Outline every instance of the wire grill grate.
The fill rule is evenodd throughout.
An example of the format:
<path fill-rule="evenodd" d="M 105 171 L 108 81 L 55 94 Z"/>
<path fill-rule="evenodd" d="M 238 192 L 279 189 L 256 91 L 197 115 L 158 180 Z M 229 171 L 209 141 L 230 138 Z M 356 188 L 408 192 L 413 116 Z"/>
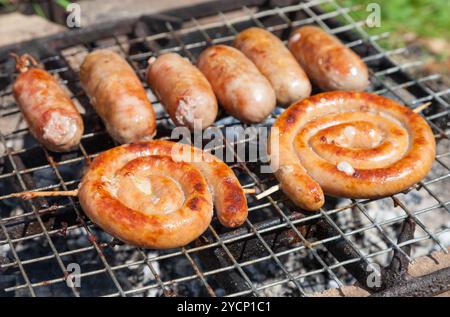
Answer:
<path fill-rule="evenodd" d="M 11 84 L 15 76 L 9 61 L 4 60 L 0 65 L 0 135 L 2 170 L 0 177 L 0 272 L 12 278 L 0 286 L 0 294 L 37 296 L 54 294 L 72 296 L 149 296 L 198 295 L 221 296 L 307 295 L 328 288 L 352 284 L 355 280 L 344 268 L 350 264 L 364 262 L 385 265 L 390 252 L 406 245 L 414 246 L 412 258 L 438 250 L 446 252 L 450 242 L 450 198 L 449 194 L 450 160 L 449 130 L 447 122 L 450 111 L 448 88 L 434 88 L 441 78 L 437 75 L 417 76 L 413 78 L 406 73 L 421 66 L 421 61 L 398 63 L 399 57 L 408 53 L 407 47 L 384 51 L 378 43 L 389 37 L 387 33 L 369 35 L 365 29 L 365 21 L 354 21 L 350 14 L 361 7 L 343 8 L 333 0 L 313 0 L 280 7 L 244 6 L 233 12 L 224 11 L 204 18 L 193 18 L 182 21 L 158 17 L 159 31 L 145 34 L 103 34 L 94 40 L 39 56 L 40 61 L 70 90 L 74 100 L 83 110 L 86 130 L 78 150 L 65 154 L 50 153 L 33 140 L 11 95 Z M 30 190 L 73 189 L 79 184 L 83 165 L 101 152 L 116 145 L 108 136 L 80 87 L 77 74 L 81 60 L 89 51 L 101 47 L 110 47 L 124 56 L 144 82 L 146 61 L 150 56 L 168 52 L 178 52 L 193 61 L 206 46 L 221 43 L 230 44 L 239 31 L 250 26 L 264 27 L 285 40 L 293 27 L 315 23 L 338 37 L 361 56 L 370 68 L 371 91 L 396 99 L 413 108 L 429 100 L 433 104 L 424 113 L 438 140 L 438 152 L 434 166 L 428 177 L 410 191 L 379 200 L 328 199 L 327 205 L 316 214 L 302 215 L 279 191 L 259 201 L 249 196 L 250 217 L 242 228 L 228 232 L 215 221 L 198 241 L 182 248 L 156 252 L 120 244 L 95 226 L 85 217 L 76 198 L 41 199 L 21 204 L 11 197 L 11 193 Z M 225 148 L 236 160 L 231 165 L 245 188 L 255 187 L 261 191 L 277 183 L 272 175 L 257 172 L 265 157 L 256 162 L 243 162 L 236 151 L 237 144 L 253 142 L 251 136 L 238 140 L 226 140 Z M 344 261 L 337 260 L 325 249 L 328 242 L 344 240 L 354 248 L 358 256 Z M 319 239 L 305 231 L 307 223 L 322 218 L 337 231 L 337 235 Z M 172 125 L 158 101 L 144 83 L 158 114 L 158 138 L 169 138 Z M 396 242 L 400 225 L 409 215 L 418 227 L 414 239 L 400 244 Z M 81 265 L 81 288 L 66 286 L 67 266 L 70 262 Z M 235 120 L 221 116 L 214 128 L 247 127 Z M 260 126 L 270 126 L 276 116 L 275 113 Z M 333 10 L 322 11 L 324 5 Z"/>

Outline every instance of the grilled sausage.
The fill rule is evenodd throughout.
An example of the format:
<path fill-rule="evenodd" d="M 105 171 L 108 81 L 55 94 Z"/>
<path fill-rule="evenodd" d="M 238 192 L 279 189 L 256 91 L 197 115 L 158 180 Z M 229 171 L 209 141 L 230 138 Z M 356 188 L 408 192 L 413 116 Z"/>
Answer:
<path fill-rule="evenodd" d="M 267 79 L 260 73 L 256 67 L 245 55 L 235 48 L 223 45 L 218 45 L 210 47 L 202 52 L 198 60 L 198 66 L 211 84 L 221 104 L 229 114 L 245 122 L 255 123 L 263 121 L 274 109 L 276 105 L 276 100 L 274 91 Z"/>
<path fill-rule="evenodd" d="M 135 141 L 151 139 L 156 134 L 156 123 L 155 114 L 152 106 L 140 81 L 131 67 L 121 56 L 111 50 L 101 49 L 88 54 L 81 66 L 80 71 L 80 77 L 81 83 L 93 106 L 103 121 L 109 134 L 120 143 L 127 143 Z"/>
<path fill-rule="evenodd" d="M 79 144 L 84 128 L 82 119 L 73 102 L 66 92 L 60 86 L 54 77 L 44 70 L 37 68 L 29 68 L 31 62 L 36 66 L 38 65 L 31 56 L 27 55 L 20 57 L 16 55 L 17 69 L 21 72 L 17 78 L 13 86 L 13 93 L 16 101 L 28 125 L 33 136 L 44 146 L 51 151 L 60 152 L 71 150 Z"/>
<path fill-rule="evenodd" d="M 285 46 L 281 40 L 271 33 L 261 28 L 252 27 L 241 32 L 237 35 L 233 45 L 240 50 L 256 65 L 259 70 L 271 83 L 275 91 L 277 99 L 279 103 L 289 105 L 294 102 L 305 98 L 309 96 L 311 92 L 311 85 L 308 78 L 303 70 L 287 48 Z"/>
<path fill-rule="evenodd" d="M 357 54 L 348 48 L 335 37 L 327 33 L 318 27 L 312 26 L 303 26 L 294 31 L 289 40 L 288 47 L 306 72 L 311 81 L 323 90 L 348 90 L 361 91 L 365 89 L 369 83 L 367 67 Z"/>
<path fill-rule="evenodd" d="M 270 156 L 273 169 L 283 191 L 300 207 L 307 210 L 317 210 L 324 204 L 323 192 L 332 196 L 355 198 L 377 198 L 391 195 L 404 190 L 423 179 L 431 168 L 435 155 L 435 141 L 431 129 L 420 115 L 388 98 L 367 93 L 336 91 L 316 95 L 294 104 L 279 117 L 272 128 L 270 146 Z"/>
<path fill-rule="evenodd" d="M 134 245 L 158 249 L 182 246 L 194 240 L 206 230 L 211 220 L 214 202 L 220 222 L 229 227 L 234 227 L 244 223 L 248 213 L 246 199 L 242 188 L 232 170 L 224 163 L 212 155 L 190 146 L 167 141 L 156 140 L 123 145 L 104 152 L 94 159 L 82 180 L 78 194 L 82 208 L 92 221 L 119 239 Z"/>
<path fill-rule="evenodd" d="M 175 53 L 168 53 L 160 56 L 156 59 L 152 58 L 149 61 L 149 65 L 147 71 L 147 82 L 164 105 L 172 120 L 178 126 L 185 126 L 194 131 L 194 121 L 199 124 L 200 129 L 205 129 L 213 123 L 217 115 L 218 107 L 216 98 L 210 84 L 201 72 L 185 58 Z"/>

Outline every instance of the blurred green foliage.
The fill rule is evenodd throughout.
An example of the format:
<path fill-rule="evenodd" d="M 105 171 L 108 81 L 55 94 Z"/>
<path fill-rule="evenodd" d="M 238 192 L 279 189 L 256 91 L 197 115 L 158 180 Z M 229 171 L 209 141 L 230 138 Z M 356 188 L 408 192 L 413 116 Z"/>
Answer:
<path fill-rule="evenodd" d="M 369 3 L 378 3 L 381 8 L 381 28 L 367 28 L 370 33 L 378 33 L 388 31 L 400 34 L 407 32 L 412 32 L 422 37 L 441 37 L 450 40 L 450 0 L 335 0 L 339 5 L 345 7 L 350 7 L 361 4 L 361 8 L 355 12 L 349 14 L 357 21 L 363 20 L 370 14 L 365 9 Z M 31 0 L 31 4 L 36 14 L 45 17 L 45 14 L 39 2 Z M 66 0 L 50 0 L 65 8 L 72 1 Z M 13 7 L 14 2 L 10 0 L 0 0 L 0 6 L 9 7 Z M 324 7 L 334 11 L 333 5 L 325 5 Z"/>
<path fill-rule="evenodd" d="M 373 29 L 368 28 L 369 32 L 377 33 L 385 31 L 394 32 L 398 34 L 408 32 L 412 32 L 422 37 L 441 37 L 450 40 L 450 0 L 386 0 L 382 1 L 370 0 L 336 0 L 340 5 L 346 7 L 350 7 L 356 5 L 363 5 L 362 9 L 350 14 L 354 19 L 361 20 L 366 18 L 369 13 L 365 9 L 368 3 L 379 3 L 381 10 L 381 28 Z"/>
<path fill-rule="evenodd" d="M 36 1 L 30 0 L 32 1 L 22 1 L 23 3 L 27 2 L 28 3 L 32 6 L 34 13 L 44 18 L 48 18 L 47 17 L 44 10 L 42 6 L 42 1 Z M 0 9 L 5 9 L 5 12 L 12 12 L 16 10 L 16 6 L 21 3 L 19 2 L 21 1 L 4 0 L 0 0 Z M 54 2 L 58 5 L 64 8 L 65 8 L 72 2 L 69 0 L 48 0 Z"/>

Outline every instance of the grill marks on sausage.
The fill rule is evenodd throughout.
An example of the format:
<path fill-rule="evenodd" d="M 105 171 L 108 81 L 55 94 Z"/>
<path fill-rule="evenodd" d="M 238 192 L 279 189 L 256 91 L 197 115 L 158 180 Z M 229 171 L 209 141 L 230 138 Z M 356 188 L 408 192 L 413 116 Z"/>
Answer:
<path fill-rule="evenodd" d="M 326 194 L 339 197 L 362 198 L 382 197 L 403 191 L 422 179 L 430 170 L 435 154 L 435 143 L 433 133 L 423 118 L 409 109 L 387 98 L 367 93 L 337 91 L 333 92 L 318 94 L 293 105 L 284 112 L 272 127 L 281 131 L 279 152 L 270 153 L 272 161 L 280 162 L 280 168 L 276 173 L 282 189 L 299 206 L 307 210 L 317 210 L 323 203 L 323 198 L 319 201 L 321 187 Z M 366 146 L 362 141 L 360 148 L 347 147 L 346 143 L 332 142 L 337 133 L 345 132 L 343 128 L 352 124 L 351 118 L 359 118 L 354 120 L 354 130 L 360 132 L 371 131 L 371 125 L 381 131 L 381 140 Z M 344 162 L 346 157 L 351 158 L 354 173 L 350 175 L 337 169 L 337 163 Z M 310 146 L 317 146 L 317 150 L 324 151 L 331 154 L 336 162 L 330 163 Z M 330 132 L 332 137 L 323 135 L 319 138 L 314 139 L 315 131 Z M 358 115 L 362 108 L 362 114 L 368 111 L 369 115 Z M 364 168 L 358 167 L 359 162 L 364 163 Z M 390 151 L 394 151 L 395 156 L 389 156 Z M 293 172 L 283 172 L 289 168 Z M 378 140 L 378 136 L 372 140 Z M 342 126 L 332 126 L 338 124 Z"/>
<path fill-rule="evenodd" d="M 219 219 L 225 226 L 236 226 L 242 224 L 245 220 L 248 212 L 244 192 L 231 169 L 225 164 L 213 156 L 189 146 L 161 140 L 155 141 L 134 143 L 114 148 L 99 155 L 90 166 L 89 170 L 83 178 L 79 191 L 80 202 L 87 215 L 102 228 L 122 240 L 132 244 L 154 248 L 165 248 L 184 245 L 196 238 L 206 229 L 210 222 L 212 214 L 212 199 L 208 186 L 212 188 L 215 203 Z M 185 196 L 183 207 L 178 209 L 175 214 L 164 212 L 155 214 L 132 209 L 126 206 L 108 191 L 108 181 L 119 171 L 123 175 L 144 177 L 149 168 L 155 169 L 156 174 L 173 178 L 179 182 Z M 191 162 L 177 161 L 180 157 L 171 152 L 176 145 L 185 152 L 202 155 L 196 157 L 205 158 L 205 160 Z M 150 187 L 150 195 L 154 189 Z"/>
<path fill-rule="evenodd" d="M 276 100 L 275 93 L 270 83 L 259 71 L 256 67 L 245 55 L 235 48 L 224 45 L 214 45 L 203 51 L 199 57 L 197 65 L 200 70 L 209 81 L 219 101 L 228 113 L 242 121 L 251 123 L 263 121 L 273 110 L 276 104 Z"/>
<path fill-rule="evenodd" d="M 55 78 L 43 69 L 32 68 L 25 71 L 18 76 L 13 86 L 13 91 L 14 97 L 28 125 L 33 136 L 44 146 L 51 151 L 62 152 L 70 150 L 78 145 L 84 130 L 83 122 L 79 113 L 70 97 L 57 82 Z"/>
<path fill-rule="evenodd" d="M 146 79 L 149 85 L 160 99 L 165 108 L 175 125 L 180 126 L 184 126 L 192 130 L 196 128 L 193 123 L 197 123 L 201 129 L 205 129 L 213 123 L 217 115 L 218 107 L 216 98 L 210 84 L 202 73 L 187 59 L 175 53 L 167 53 L 160 55 L 157 59 L 151 58 L 149 62 Z"/>
<path fill-rule="evenodd" d="M 240 32 L 237 36 L 234 42 L 234 46 L 240 50 L 255 64 L 258 69 L 270 82 L 275 91 L 278 102 L 284 105 L 288 105 L 295 101 L 303 99 L 309 96 L 311 92 L 311 85 L 305 73 L 293 56 L 280 39 L 271 33 L 261 28 L 252 27 Z"/>
<path fill-rule="evenodd" d="M 348 48 L 334 36 L 329 34 L 320 28 L 315 26 L 308 25 L 296 29 L 292 34 L 288 42 L 288 47 L 313 82 L 322 89 L 327 91 L 332 90 L 346 90 L 361 91 L 365 89 L 369 83 L 367 67 L 358 55 Z"/>
<path fill-rule="evenodd" d="M 105 124 L 108 131 L 114 139 L 120 143 L 128 143 L 137 141 L 141 139 L 149 139 L 153 137 L 156 131 L 156 120 L 153 108 L 139 79 L 129 64 L 118 54 L 110 50 L 104 49 L 99 49 L 87 55 L 80 68 L 80 81 L 90 100 L 95 109 Z"/>

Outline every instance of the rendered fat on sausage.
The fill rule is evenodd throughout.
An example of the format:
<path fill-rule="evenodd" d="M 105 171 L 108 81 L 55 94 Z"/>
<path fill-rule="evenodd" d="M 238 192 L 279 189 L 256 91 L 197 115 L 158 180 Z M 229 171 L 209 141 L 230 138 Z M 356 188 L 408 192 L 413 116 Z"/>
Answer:
<path fill-rule="evenodd" d="M 135 245 L 157 249 L 179 247 L 191 242 L 204 232 L 210 224 L 214 203 L 220 223 L 228 227 L 235 227 L 240 225 L 246 220 L 248 212 L 246 197 L 233 171 L 223 162 L 214 156 L 188 145 L 159 140 L 122 145 L 104 152 L 94 159 L 82 180 L 79 191 L 80 204 L 89 218 L 106 231 L 125 242 Z"/>
<path fill-rule="evenodd" d="M 337 91 L 323 93 L 310 97 L 292 105 L 278 118 L 272 128 L 270 146 L 270 156 L 273 169 L 282 189 L 295 204 L 306 210 L 317 210 L 324 204 L 324 193 L 336 197 L 361 198 L 378 198 L 404 191 L 424 178 L 431 168 L 435 155 L 435 139 L 432 131 L 426 122 L 420 115 L 390 99 L 370 93 Z"/>
<path fill-rule="evenodd" d="M 274 35 L 268 31 L 257 27 L 253 27 L 240 32 L 237 36 L 234 42 L 234 46 L 240 50 L 256 65 L 259 70 L 271 83 L 275 91 L 277 99 L 279 103 L 289 105 L 294 102 L 305 98 L 309 96 L 311 92 L 311 85 L 309 80 L 305 73 L 294 57 L 281 41 Z"/>
<path fill-rule="evenodd" d="M 188 127 L 190 130 L 194 130 L 194 122 L 199 124 L 199 128 L 204 129 L 211 125 L 215 120 L 217 115 L 218 109 L 217 101 L 211 86 L 203 74 L 187 59 L 175 53 L 168 53 L 162 55 L 155 59 L 150 58 L 147 73 L 147 82 L 161 101 L 175 125 Z"/>
<path fill-rule="evenodd" d="M 295 30 L 290 37 L 288 44 L 289 49 L 297 59 L 307 74 L 311 81 L 323 90 L 348 90 L 361 91 L 365 89 L 369 84 L 367 67 L 360 57 L 347 47 L 334 36 L 327 33 L 320 28 L 315 26 L 304 26 Z"/>
<path fill-rule="evenodd" d="M 154 110 L 139 79 L 129 64 L 119 55 L 111 50 L 101 49 L 88 54 L 81 66 L 80 71 L 80 77 L 81 83 L 93 106 L 103 121 L 109 134 L 120 143 L 128 143 L 140 140 L 147 140 L 152 138 L 156 132 L 156 120 Z"/>
<path fill-rule="evenodd" d="M 28 125 L 33 136 L 44 146 L 51 151 L 60 152 L 71 150 L 79 144 L 84 128 L 81 116 L 70 97 L 58 83 L 56 79 L 43 69 L 26 67 L 31 57 L 25 55 L 21 57 L 17 57 L 17 68 L 22 71 L 15 81 L 13 88 L 13 93 L 16 101 Z"/>
<path fill-rule="evenodd" d="M 217 97 L 220 103 L 228 113 L 244 122 L 255 123 L 263 121 L 274 109 L 276 105 L 276 100 L 275 93 L 268 80 L 263 76 L 252 62 L 242 53 L 238 50 L 232 47 L 224 45 L 218 45 L 210 47 L 202 52 L 198 60 L 198 67 L 210 82 Z"/>

